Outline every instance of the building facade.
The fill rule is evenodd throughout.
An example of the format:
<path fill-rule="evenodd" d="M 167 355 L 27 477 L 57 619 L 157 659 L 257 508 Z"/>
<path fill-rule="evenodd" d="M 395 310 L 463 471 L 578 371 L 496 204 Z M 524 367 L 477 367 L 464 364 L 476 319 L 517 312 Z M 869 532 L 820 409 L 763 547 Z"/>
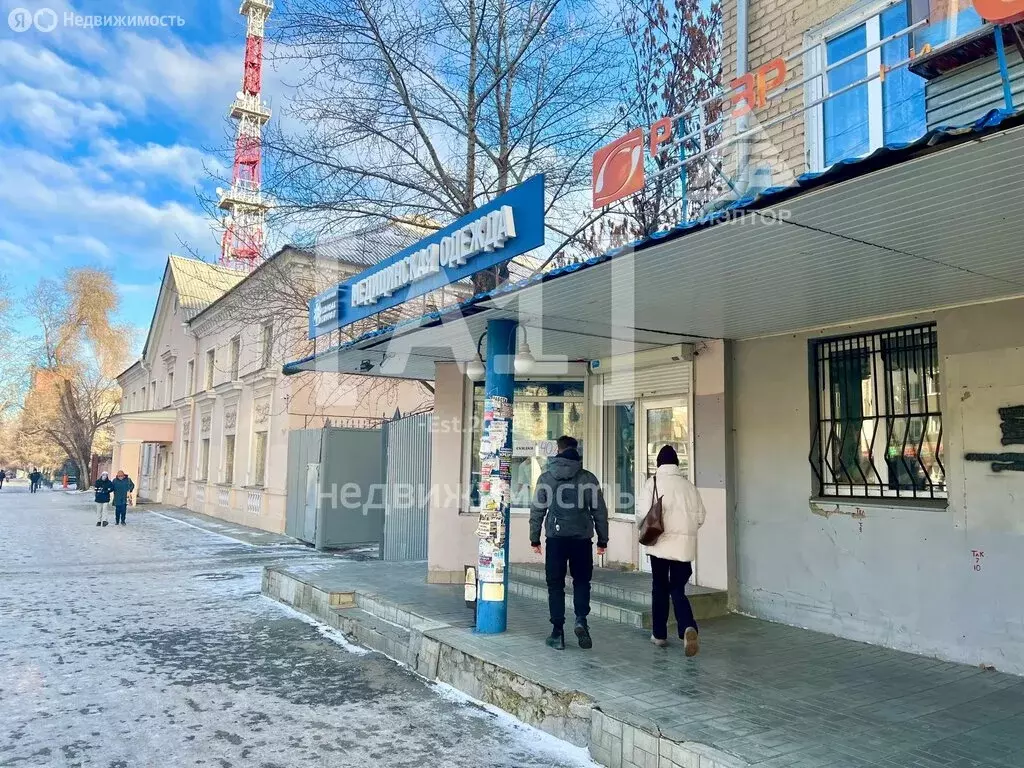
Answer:
<path fill-rule="evenodd" d="M 430 407 L 430 390 L 415 382 L 384 383 L 355 376 L 313 376 L 286 378 L 280 372 L 282 360 L 304 350 L 306 328 L 300 300 L 320 281 L 358 270 L 360 266 L 331 259 L 329 277 L 310 271 L 325 268 L 307 253 L 288 248 L 249 275 L 191 259 L 169 257 L 142 358 L 118 377 L 123 392 L 121 411 L 114 420 L 114 469 L 124 469 L 136 480 L 138 499 L 169 504 L 275 532 L 285 531 L 288 434 L 292 429 L 319 428 L 326 424 L 374 427 L 398 410 L 406 413 Z M 298 301 L 299 311 L 287 309 Z"/>
<path fill-rule="evenodd" d="M 709 508 L 698 546 L 696 584 L 728 591 L 730 606 L 740 612 L 892 648 L 1024 674 L 1024 611 L 1013 587 L 1024 573 L 1024 276 L 1019 228 L 1024 171 L 1024 74 L 1022 25 L 985 23 L 971 3 L 747 1 L 725 4 L 725 66 L 730 79 L 756 72 L 778 81 L 768 87 L 755 78 L 748 108 L 726 116 L 721 153 L 732 172 L 733 200 L 715 200 L 715 214 L 532 279 L 473 297 L 457 312 L 355 338 L 325 355 L 288 364 L 284 370 L 355 372 L 368 351 L 396 350 L 391 376 L 436 378 L 427 580 L 460 583 L 487 531 L 480 510 L 482 392 L 469 375 L 486 346 L 489 321 L 513 322 L 537 364 L 517 377 L 511 409 L 510 562 L 536 561 L 527 536 L 527 499 L 558 434 L 580 439 L 585 466 L 602 480 L 613 516 L 605 565 L 643 570 L 647 563 L 637 540 L 632 496 L 662 444 L 673 444 Z M 625 147 L 633 159 L 645 152 L 642 128 L 601 149 Z M 622 164 L 624 186 L 638 176 L 636 161 Z"/>

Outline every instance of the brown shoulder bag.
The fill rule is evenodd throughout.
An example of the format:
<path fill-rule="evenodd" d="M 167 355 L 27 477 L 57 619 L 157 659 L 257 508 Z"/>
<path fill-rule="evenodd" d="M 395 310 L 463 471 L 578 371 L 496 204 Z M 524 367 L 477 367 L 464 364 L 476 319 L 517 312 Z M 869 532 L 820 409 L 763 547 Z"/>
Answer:
<path fill-rule="evenodd" d="M 656 476 L 655 478 L 652 504 L 641 524 L 639 531 L 639 544 L 646 546 L 653 546 L 664 532 L 664 525 L 662 505 L 662 497 L 658 496 Z"/>

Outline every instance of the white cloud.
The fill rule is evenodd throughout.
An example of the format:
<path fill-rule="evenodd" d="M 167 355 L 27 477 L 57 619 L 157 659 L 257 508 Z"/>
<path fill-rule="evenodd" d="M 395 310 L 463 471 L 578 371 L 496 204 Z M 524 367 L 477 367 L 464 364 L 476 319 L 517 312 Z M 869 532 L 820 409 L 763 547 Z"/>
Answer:
<path fill-rule="evenodd" d="M 117 105 L 127 111 L 140 112 L 144 109 L 145 101 L 144 95 L 134 88 L 98 75 L 87 69 L 75 66 L 50 49 L 37 45 L 31 47 L 20 40 L 0 40 L 0 72 L 5 79 L 14 80 L 51 91 L 78 100 L 98 100 Z"/>
<path fill-rule="evenodd" d="M 0 82 L 18 83 L 61 95 L 71 100 L 100 102 L 115 111 L 124 111 L 135 116 L 152 115 L 159 111 L 172 120 L 190 121 L 199 117 L 198 125 L 205 127 L 207 135 L 223 134 L 222 125 L 210 120 L 211 115 L 226 115 L 229 103 L 240 85 L 244 46 L 241 40 L 237 46 L 187 46 L 172 34 L 161 37 L 142 36 L 135 32 L 120 30 L 101 36 L 87 35 L 83 29 L 68 38 L 81 44 L 80 37 L 89 37 L 93 41 L 87 46 L 76 45 L 74 49 L 60 45 L 60 38 L 51 37 L 0 41 Z"/>
<path fill-rule="evenodd" d="M 38 263 L 37 257 L 24 247 L 16 243 L 0 239 L 0 266 L 7 268 L 21 268 Z"/>
<path fill-rule="evenodd" d="M 182 240 L 202 251 L 215 247 L 214 221 L 203 212 L 194 210 L 176 201 L 151 201 L 115 188 L 96 187 L 92 176 L 71 165 L 18 148 L 0 147 L 6 161 L 4 185 L 0 185 L 0 210 L 16 214 L 17 223 L 24 227 L 37 226 L 65 237 L 65 246 L 70 248 L 83 233 L 88 237 L 76 251 L 97 251 L 97 242 L 91 233 L 102 233 L 107 247 L 112 252 L 133 253 L 133 258 L 146 258 L 156 265 L 171 251 L 181 250 Z M 50 173 L 39 173 L 44 166 Z"/>
<path fill-rule="evenodd" d="M 112 253 L 108 245 L 91 236 L 85 235 L 55 235 L 51 240 L 56 249 L 73 251 L 94 256 L 102 261 L 110 260 Z"/>
<path fill-rule="evenodd" d="M 0 118 L 19 124 L 26 133 L 57 143 L 65 144 L 76 138 L 93 135 L 101 129 L 115 126 L 121 122 L 121 116 L 106 106 L 98 103 L 88 104 L 67 99 L 51 91 L 34 88 L 23 83 L 0 86 Z"/>
<path fill-rule="evenodd" d="M 208 180 L 211 173 L 220 177 L 226 171 L 217 158 L 211 156 L 198 149 L 178 144 L 166 146 L 150 142 L 142 146 L 124 144 L 108 139 L 100 139 L 92 144 L 92 155 L 89 161 L 98 167 L 131 174 L 146 179 L 158 178 L 176 181 L 184 187 L 191 188 Z"/>

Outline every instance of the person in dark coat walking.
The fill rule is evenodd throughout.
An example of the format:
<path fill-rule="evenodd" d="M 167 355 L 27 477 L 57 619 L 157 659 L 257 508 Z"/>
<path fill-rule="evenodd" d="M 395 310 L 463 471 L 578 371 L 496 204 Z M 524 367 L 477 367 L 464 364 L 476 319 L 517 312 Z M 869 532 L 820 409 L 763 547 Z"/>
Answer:
<path fill-rule="evenodd" d="M 107 523 L 106 517 L 108 508 L 111 500 L 111 493 L 113 489 L 113 484 L 110 480 L 107 472 L 103 472 L 97 480 L 94 486 L 95 494 L 94 498 L 98 515 L 96 525 L 106 527 Z"/>
<path fill-rule="evenodd" d="M 135 487 L 133 481 L 125 474 L 123 470 L 119 470 L 115 478 L 112 482 L 112 491 L 113 503 L 115 511 L 115 525 L 126 525 L 126 509 L 130 499 L 130 494 L 134 491 Z"/>
<path fill-rule="evenodd" d="M 36 467 L 29 475 L 30 485 L 30 492 L 33 493 L 37 492 L 41 481 L 41 474 Z"/>
<path fill-rule="evenodd" d="M 0 489 L 2 489 L 4 481 L 7 477 L 6 472 L 2 469 L 0 469 Z"/>
<path fill-rule="evenodd" d="M 541 528 L 546 532 L 546 550 L 545 565 L 552 633 L 546 642 L 551 648 L 564 649 L 565 595 L 565 580 L 567 568 L 573 579 L 573 596 L 575 619 L 574 630 L 581 648 L 588 649 L 593 647 L 587 620 L 590 610 L 590 588 L 593 571 L 593 538 L 596 531 L 598 555 L 604 554 L 608 543 L 609 526 L 607 509 L 597 477 L 583 468 L 577 441 L 568 435 L 557 439 L 558 454 L 549 460 L 545 471 L 538 479 L 531 508 L 530 523 L 531 546 L 537 554 L 541 553 Z"/>

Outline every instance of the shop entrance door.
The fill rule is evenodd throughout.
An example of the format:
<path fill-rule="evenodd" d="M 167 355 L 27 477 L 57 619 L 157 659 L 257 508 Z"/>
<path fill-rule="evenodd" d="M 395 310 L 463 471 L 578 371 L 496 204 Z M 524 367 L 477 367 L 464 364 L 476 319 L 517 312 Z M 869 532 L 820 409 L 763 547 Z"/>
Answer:
<path fill-rule="evenodd" d="M 637 421 L 637 474 L 636 487 L 638 492 L 656 470 L 658 453 L 664 445 L 672 445 L 678 456 L 682 473 L 692 479 L 690 411 L 688 396 L 672 398 L 640 401 L 640 417 Z M 640 546 L 639 564 L 642 571 L 650 571 L 650 564 L 645 547 Z"/>

